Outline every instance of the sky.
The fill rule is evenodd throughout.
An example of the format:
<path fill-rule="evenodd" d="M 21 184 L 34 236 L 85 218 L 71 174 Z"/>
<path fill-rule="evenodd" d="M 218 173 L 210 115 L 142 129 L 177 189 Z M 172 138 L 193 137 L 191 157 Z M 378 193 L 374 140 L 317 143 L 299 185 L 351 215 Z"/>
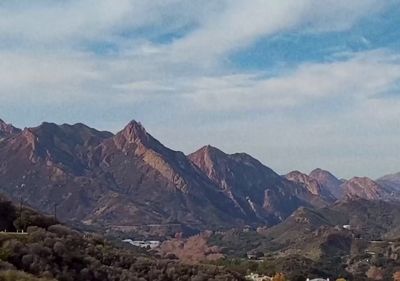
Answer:
<path fill-rule="evenodd" d="M 172 149 L 190 153 L 208 143 L 228 153 L 247 152 L 281 174 L 294 170 L 308 172 L 317 167 L 329 170 L 339 177 L 366 176 L 374 178 L 400 170 L 400 0 L 215 0 L 211 1 L 185 0 L 0 0 L 0 118 L 21 128 L 35 126 L 44 121 L 59 123 L 85 123 L 95 128 L 117 132 L 133 119 L 141 122 L 151 134 Z"/>

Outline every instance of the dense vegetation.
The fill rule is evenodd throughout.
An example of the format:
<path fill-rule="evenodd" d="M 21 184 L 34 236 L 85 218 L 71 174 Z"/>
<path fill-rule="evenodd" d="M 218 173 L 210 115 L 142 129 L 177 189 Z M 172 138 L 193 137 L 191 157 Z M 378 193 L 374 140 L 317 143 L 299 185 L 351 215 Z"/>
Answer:
<path fill-rule="evenodd" d="M 341 276 L 349 280 L 393 280 L 393 275 L 400 271 L 400 244 L 399 233 L 397 209 L 393 204 L 380 202 L 373 202 L 366 204 L 361 201 L 336 206 L 333 210 L 323 209 L 320 213 L 309 210 L 299 210 L 284 222 L 267 230 L 257 231 L 251 230 L 247 231 L 236 230 L 214 233 L 208 241 L 209 246 L 218 246 L 226 258 L 213 263 L 235 271 L 243 273 L 254 272 L 271 276 L 278 272 L 284 272 L 289 280 L 303 280 L 307 277 L 328 277 L 332 280 Z M 351 230 L 346 230 L 341 226 L 346 223 L 352 226 Z M 249 260 L 246 256 L 257 259 L 257 261 Z M 350 218 L 345 218 L 345 213 L 350 214 Z"/>
<path fill-rule="evenodd" d="M 293 280 L 297 281 L 304 280 L 308 278 L 329 277 L 333 280 L 339 276 L 349 278 L 352 276 L 342 268 L 339 263 L 332 262 L 330 266 L 326 264 L 317 262 L 298 255 L 293 255 L 289 256 L 276 258 L 264 258 L 263 261 L 255 261 L 243 259 L 222 259 L 211 264 L 222 266 L 233 271 L 238 272 L 242 274 L 257 273 L 261 275 L 273 276 L 281 272 L 284 272 L 288 280 Z"/>
<path fill-rule="evenodd" d="M 190 266 L 182 265 L 172 261 L 164 260 L 158 260 L 131 249 L 118 248 L 96 235 L 84 235 L 65 226 L 57 224 L 47 225 L 48 218 L 43 217 L 39 220 L 40 216 L 31 211 L 25 210 L 25 217 L 24 221 L 28 234 L 0 233 L 0 280 L 51 280 L 68 281 L 113 280 L 117 281 L 130 280 L 144 281 L 149 280 L 177 281 L 182 280 L 200 281 L 213 280 L 243 280 L 238 274 L 227 271 L 220 267 L 207 265 L 197 266 Z M 0 211 L 8 210 L 0 213 L 2 225 L 12 227 L 18 224 L 19 217 L 18 212 L 10 203 L 2 201 L 0 205 Z M 34 226 L 36 221 L 42 227 Z"/>
<path fill-rule="evenodd" d="M 0 233 L 0 281 L 25 280 L 49 281 L 54 280 L 64 281 L 75 280 L 141 280 L 189 280 L 193 281 L 210 280 L 244 280 L 241 276 L 250 273 L 272 276 L 284 271 L 287 280 L 304 280 L 308 277 L 329 277 L 333 280 L 341 276 L 349 280 L 393 280 L 394 273 L 400 275 L 400 240 L 396 239 L 384 240 L 385 234 L 390 232 L 392 237 L 397 233 L 398 227 L 394 222 L 393 209 L 383 208 L 371 209 L 361 214 L 369 218 L 378 218 L 372 225 L 381 229 L 381 235 L 377 241 L 371 240 L 370 231 L 363 231 L 359 228 L 349 231 L 338 228 L 334 223 L 321 223 L 330 213 L 325 210 L 324 217 L 319 217 L 316 213 L 302 210 L 282 224 L 270 229 L 261 231 L 247 230 L 236 230 L 212 233 L 206 236 L 203 245 L 206 250 L 217 245 L 226 258 L 196 266 L 184 265 L 172 260 L 155 258 L 142 249 L 121 247 L 97 235 L 84 234 L 59 224 L 54 218 L 41 215 L 29 208 L 25 207 L 20 209 L 9 202 L 0 198 L 0 229 L 9 231 Z M 11 231 L 24 230 L 29 234 L 18 234 Z M 248 260 L 248 254 L 260 260 L 256 261 Z M 354 225 L 363 226 L 359 223 Z"/>

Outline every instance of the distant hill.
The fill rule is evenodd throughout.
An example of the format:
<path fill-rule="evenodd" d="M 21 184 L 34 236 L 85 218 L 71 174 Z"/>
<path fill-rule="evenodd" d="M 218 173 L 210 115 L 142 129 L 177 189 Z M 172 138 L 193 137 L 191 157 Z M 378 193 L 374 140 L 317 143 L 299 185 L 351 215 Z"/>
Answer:
<path fill-rule="evenodd" d="M 353 199 L 381 200 L 379 199 L 388 200 L 398 200 L 400 197 L 400 187 L 396 181 L 396 175 L 390 175 L 375 181 L 367 177 L 354 177 L 348 180 L 340 180 L 328 171 L 320 169 L 315 169 L 310 173 L 309 177 L 317 181 L 321 187 L 321 189 L 331 193 L 337 200 Z"/>
<path fill-rule="evenodd" d="M 306 236 L 317 237 L 326 230 L 331 229 L 335 229 L 339 231 L 344 231 L 343 226 L 348 225 L 353 234 L 361 238 L 368 240 L 393 239 L 400 238 L 400 231 L 398 231 L 400 223 L 400 202 L 388 202 L 380 200 L 353 199 L 351 200 L 337 202 L 330 206 L 318 209 L 300 208 L 283 222 L 267 230 L 266 235 L 283 244 L 283 245 L 290 241 L 298 241 L 300 245 Z"/>
<path fill-rule="evenodd" d="M 332 206 L 316 209 L 301 207 L 284 221 L 270 228 L 257 231 L 257 234 L 248 234 L 244 232 L 241 239 L 237 243 L 231 232 L 227 232 L 224 236 L 225 243 L 216 243 L 217 246 L 230 248 L 233 244 L 235 248 L 242 249 L 246 249 L 245 245 L 239 246 L 235 244 L 242 243 L 246 244 L 246 236 L 251 235 L 252 241 L 246 251 L 255 250 L 261 251 L 265 253 L 274 253 L 279 256 L 283 255 L 298 254 L 317 260 L 322 256 L 327 255 L 338 255 L 339 252 L 348 255 L 350 252 L 350 246 L 356 238 L 365 241 L 392 239 L 400 239 L 400 233 L 399 229 L 400 221 L 400 203 L 395 202 L 375 201 L 370 201 L 361 199 L 334 203 Z M 326 244 L 330 240 L 336 236 L 334 244 L 330 245 Z"/>
<path fill-rule="evenodd" d="M 339 187 L 342 189 L 342 193 L 344 198 L 358 198 L 370 200 L 387 199 L 394 199 L 398 198 L 393 196 L 393 190 L 386 188 L 378 183 L 369 178 L 365 177 L 355 177 L 345 182 Z"/>
<path fill-rule="evenodd" d="M 400 192 L 400 172 L 398 173 L 397 173 L 386 175 L 376 180 L 376 182 L 385 187 L 396 192 Z"/>
<path fill-rule="evenodd" d="M 234 230 L 214 233 L 208 240 L 208 247 L 219 247 L 221 254 L 226 255 L 228 262 L 220 263 L 235 268 L 241 268 L 245 263 L 238 264 L 237 257 L 245 257 L 249 254 L 260 257 L 256 267 L 258 271 L 269 273 L 271 268 L 280 268 L 284 265 L 291 264 L 284 268 L 284 272 L 293 277 L 299 275 L 325 276 L 335 278 L 342 276 L 349 280 L 370 280 L 366 277 L 374 270 L 383 270 L 386 280 L 391 280 L 393 273 L 397 271 L 400 265 L 400 203 L 379 200 L 351 199 L 341 202 L 337 202 L 330 206 L 318 209 L 313 209 L 301 207 L 284 221 L 270 228 L 260 228 L 256 230 Z"/>

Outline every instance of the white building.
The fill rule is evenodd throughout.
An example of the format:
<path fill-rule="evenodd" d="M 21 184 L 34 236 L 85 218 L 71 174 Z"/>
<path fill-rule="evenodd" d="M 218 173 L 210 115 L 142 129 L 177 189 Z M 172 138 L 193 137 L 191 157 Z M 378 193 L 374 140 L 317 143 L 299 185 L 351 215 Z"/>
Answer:
<path fill-rule="evenodd" d="M 159 241 L 149 241 L 135 240 L 135 241 L 131 239 L 126 239 L 122 241 L 125 242 L 137 247 L 146 248 L 150 247 L 150 249 L 153 249 L 158 247 L 162 243 Z"/>
<path fill-rule="evenodd" d="M 256 273 L 252 273 L 250 274 L 246 276 L 245 275 L 246 280 L 253 281 L 271 281 L 272 279 L 271 277 L 257 274 Z"/>

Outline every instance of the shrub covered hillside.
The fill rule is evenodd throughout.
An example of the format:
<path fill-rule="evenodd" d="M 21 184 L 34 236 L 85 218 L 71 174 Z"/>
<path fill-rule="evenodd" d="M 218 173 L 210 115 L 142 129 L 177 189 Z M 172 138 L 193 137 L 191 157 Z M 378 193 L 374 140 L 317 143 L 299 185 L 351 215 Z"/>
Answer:
<path fill-rule="evenodd" d="M 141 255 L 134 250 L 117 248 L 97 235 L 84 235 L 65 226 L 56 224 L 35 226 L 33 218 L 26 220 L 28 234 L 24 235 L 9 233 L 0 233 L 0 280 L 52 280 L 67 281 L 112 280 L 138 280 L 143 281 L 158 280 L 169 281 L 190 280 L 194 281 L 219 280 L 245 280 L 235 273 L 229 272 L 220 267 L 212 266 L 189 266 L 166 260 L 159 260 Z M 19 217 L 18 212 L 13 205 L 3 200 L 0 203 L 0 221 L 3 226 L 13 227 L 18 224 Z M 36 213 L 36 221 L 43 223 L 49 220 L 39 220 Z M 14 222 L 9 221 L 14 217 Z"/>
<path fill-rule="evenodd" d="M 13 231 L 22 230 L 26 231 L 29 226 L 38 226 L 43 228 L 47 228 L 52 225 L 57 224 L 53 217 L 49 216 L 42 215 L 38 213 L 32 209 L 25 206 L 22 208 L 17 208 L 9 201 L 0 195 L 0 231 L 15 232 Z"/>

